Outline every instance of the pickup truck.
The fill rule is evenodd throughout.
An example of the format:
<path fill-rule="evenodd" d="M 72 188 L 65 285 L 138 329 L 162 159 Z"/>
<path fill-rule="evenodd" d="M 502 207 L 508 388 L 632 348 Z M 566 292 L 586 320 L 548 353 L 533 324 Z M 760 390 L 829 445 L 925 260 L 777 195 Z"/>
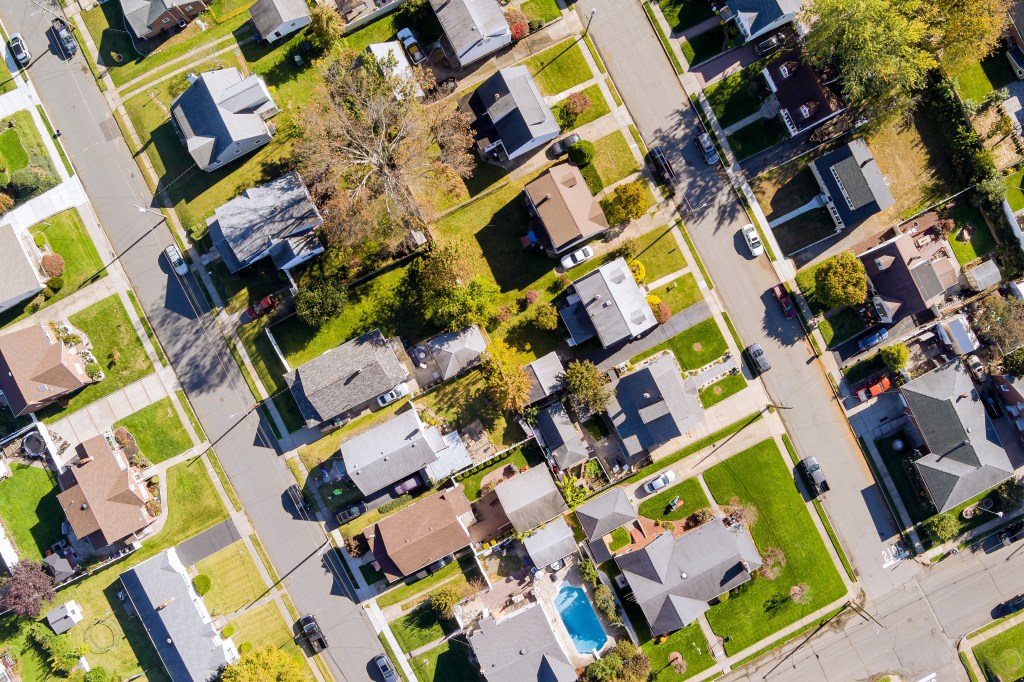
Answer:
<path fill-rule="evenodd" d="M 52 20 L 51 25 L 55 38 L 58 43 L 63 49 L 65 56 L 70 57 L 74 55 L 78 49 L 78 44 L 73 34 L 73 30 L 65 19 L 58 17 Z"/>
<path fill-rule="evenodd" d="M 314 615 L 308 614 L 299 619 L 299 627 L 301 631 L 301 637 L 305 639 L 314 653 L 318 653 L 326 649 L 328 645 L 324 636 Z"/>

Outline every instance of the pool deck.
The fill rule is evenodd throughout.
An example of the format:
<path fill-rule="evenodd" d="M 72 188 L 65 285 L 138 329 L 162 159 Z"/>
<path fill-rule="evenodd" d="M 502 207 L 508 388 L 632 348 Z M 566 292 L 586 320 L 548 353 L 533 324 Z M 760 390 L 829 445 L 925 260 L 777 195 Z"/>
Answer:
<path fill-rule="evenodd" d="M 611 634 L 613 630 L 593 604 L 593 588 L 582 580 L 576 565 L 577 559 L 573 558 L 564 568 L 552 573 L 546 570 L 544 576 L 534 583 L 534 595 L 544 611 L 560 645 L 573 665 L 578 668 L 584 668 L 597 659 L 591 654 L 581 654 L 577 651 L 570 635 L 556 607 L 555 602 L 559 591 L 563 585 L 583 588 L 608 638 L 602 652 L 615 645 L 615 637 Z"/>

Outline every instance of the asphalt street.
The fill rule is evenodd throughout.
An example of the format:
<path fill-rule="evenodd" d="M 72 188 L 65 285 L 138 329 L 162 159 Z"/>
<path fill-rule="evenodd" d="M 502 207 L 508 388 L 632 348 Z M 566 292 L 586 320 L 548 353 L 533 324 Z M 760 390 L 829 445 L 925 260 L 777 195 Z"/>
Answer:
<path fill-rule="evenodd" d="M 34 58 L 28 71 L 55 127 L 63 132 L 61 137 L 115 251 L 101 254 L 104 258 L 118 256 L 193 406 L 279 575 L 300 612 L 315 613 L 331 646 L 322 655 L 338 680 L 372 680 L 372 658 L 383 650 L 364 613 L 349 597 L 346 579 L 335 564 L 332 571 L 321 562 L 326 536 L 318 522 L 297 520 L 284 502 L 284 491 L 293 480 L 252 408 L 254 402 L 191 275 L 184 281 L 173 274 L 160 254 L 174 240 L 160 217 L 139 211 L 136 206 L 150 207 L 154 200 L 81 53 L 68 61 L 58 57 L 47 32 L 52 15 L 33 0 L 4 0 L 0 5 L 0 15 L 8 31 L 22 33 Z"/>

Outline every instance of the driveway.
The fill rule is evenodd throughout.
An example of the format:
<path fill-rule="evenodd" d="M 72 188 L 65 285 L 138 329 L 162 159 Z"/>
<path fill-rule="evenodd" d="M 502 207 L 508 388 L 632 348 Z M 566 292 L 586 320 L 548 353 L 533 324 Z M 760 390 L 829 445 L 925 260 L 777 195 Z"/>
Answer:
<path fill-rule="evenodd" d="M 190 566 L 208 557 L 240 540 L 241 536 L 233 520 L 230 518 L 192 537 L 177 545 L 176 551 L 184 565 Z"/>

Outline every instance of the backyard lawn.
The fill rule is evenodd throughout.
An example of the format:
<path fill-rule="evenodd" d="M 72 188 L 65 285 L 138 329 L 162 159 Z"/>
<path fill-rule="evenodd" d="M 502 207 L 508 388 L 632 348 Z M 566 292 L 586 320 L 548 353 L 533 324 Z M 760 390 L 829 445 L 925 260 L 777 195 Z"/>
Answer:
<path fill-rule="evenodd" d="M 697 369 L 704 366 L 723 355 L 727 349 L 727 344 L 713 317 L 695 325 L 666 341 L 632 358 L 630 362 L 634 364 L 663 350 L 670 350 L 676 357 L 682 371 Z"/>
<path fill-rule="evenodd" d="M 410 660 L 410 665 L 419 680 L 423 682 L 481 682 L 481 677 L 477 668 L 469 659 L 469 644 L 461 639 L 457 638 L 445 642 L 434 648 Z"/>
<path fill-rule="evenodd" d="M 639 514 L 653 520 L 664 520 L 673 521 L 682 520 L 699 510 L 709 506 L 709 502 L 697 478 L 689 478 L 666 489 L 653 496 L 647 498 L 639 505 Z M 678 497 L 680 505 L 669 511 L 669 504 Z"/>
<path fill-rule="evenodd" d="M 826 345 L 833 348 L 866 328 L 864 321 L 860 315 L 852 308 L 845 308 L 821 320 L 818 326 Z"/>
<path fill-rule="evenodd" d="M 642 648 L 649 658 L 651 665 L 651 680 L 655 682 L 666 682 L 683 680 L 692 677 L 714 665 L 715 661 L 711 655 L 707 641 L 703 634 L 699 623 L 695 622 L 673 633 L 661 644 L 653 640 L 643 642 Z M 673 652 L 678 652 L 684 659 L 686 663 L 685 673 L 681 675 L 675 672 L 669 659 Z"/>
<path fill-rule="evenodd" d="M 788 138 L 789 134 L 784 124 L 776 117 L 758 119 L 727 136 L 728 141 L 737 159 L 742 160 L 771 147 Z"/>
<path fill-rule="evenodd" d="M 561 12 L 555 0 L 528 0 L 520 5 L 521 11 L 529 18 L 536 18 L 540 19 L 546 23 L 554 20 L 561 16 Z"/>
<path fill-rule="evenodd" d="M 706 0 L 663 0 L 658 5 L 667 20 L 674 34 L 696 25 L 715 16 L 710 3 Z"/>
<path fill-rule="evenodd" d="M 1007 58 L 1005 49 L 1000 48 L 981 61 L 971 61 L 950 71 L 950 76 L 955 80 L 960 96 L 979 104 L 992 91 L 1006 86 L 1017 79 Z"/>
<path fill-rule="evenodd" d="M 28 110 L 20 110 L 3 118 L 4 129 L 0 134 L 0 165 L 6 169 L 9 176 L 20 170 L 37 168 L 44 170 L 38 189 L 27 195 L 15 194 L 14 200 L 19 204 L 52 188 L 60 183 L 59 177 L 43 143 L 41 134 Z M 8 121 L 13 121 L 14 126 L 9 126 Z"/>
<path fill-rule="evenodd" d="M 0 482 L 0 516 L 13 539 L 21 558 L 40 561 L 47 549 L 62 539 L 61 528 L 65 516 L 57 499 L 58 488 L 56 478 L 50 470 L 39 466 L 31 466 L 15 463 L 12 466 L 13 476 Z"/>
<path fill-rule="evenodd" d="M 688 273 L 668 284 L 650 292 L 668 305 L 670 313 L 675 314 L 700 301 L 703 297 L 695 277 L 692 273 Z"/>
<path fill-rule="evenodd" d="M 580 91 L 588 97 L 591 104 L 589 108 L 574 119 L 570 118 L 568 113 L 564 112 L 566 101 L 560 102 L 553 107 L 553 111 L 563 133 L 585 125 L 607 114 L 611 111 L 598 82 Z"/>
<path fill-rule="evenodd" d="M 721 126 L 727 127 L 758 111 L 770 92 L 762 74 L 765 62 L 761 61 L 747 66 L 741 70 L 724 78 L 705 89 L 705 95 Z"/>
<path fill-rule="evenodd" d="M 724 51 L 726 47 L 726 34 L 723 25 L 716 25 L 701 33 L 682 40 L 680 46 L 691 68 L 708 60 Z"/>
<path fill-rule="evenodd" d="M 523 61 L 533 76 L 542 95 L 553 96 L 591 79 L 593 75 L 576 40 L 569 39 Z"/>
<path fill-rule="evenodd" d="M 608 544 L 608 548 L 611 552 L 615 552 L 618 550 L 631 544 L 631 537 L 629 532 L 626 528 L 620 527 L 611 532 Z"/>
<path fill-rule="evenodd" d="M 208 576 L 211 581 L 211 588 L 204 598 L 205 604 L 212 615 L 229 615 L 242 608 L 248 606 L 265 594 L 267 586 L 259 573 L 255 563 L 244 542 L 236 542 L 195 564 L 196 573 Z"/>
<path fill-rule="evenodd" d="M 473 502 L 480 496 L 480 491 L 483 478 L 492 472 L 511 465 L 518 470 L 528 466 L 536 466 L 544 463 L 543 455 L 533 443 L 514 449 L 507 455 L 498 460 L 488 464 L 485 468 L 464 478 L 459 481 L 462 486 L 467 499 Z"/>
<path fill-rule="evenodd" d="M 1006 177 L 1006 187 L 1007 185 L 1006 199 L 1013 211 L 1016 212 L 1024 208 L 1024 169 L 1022 169 Z"/>
<path fill-rule="evenodd" d="M 416 402 L 424 409 L 458 429 L 464 428 L 477 419 L 481 421 L 486 431 L 499 450 L 523 439 L 524 434 L 516 422 L 500 410 L 491 398 L 486 389 L 485 379 L 481 370 L 476 369 L 462 375 L 453 381 L 446 382 L 417 397 Z"/>
<path fill-rule="evenodd" d="M 190 448 L 193 444 L 176 411 L 170 397 L 166 397 L 114 423 L 113 429 L 124 427 L 133 435 L 140 450 L 152 464 L 157 464 L 181 453 Z"/>
<path fill-rule="evenodd" d="M 1024 623 L 1020 623 L 988 639 L 973 647 L 973 653 L 987 680 L 1018 680 L 1024 677 Z"/>
<path fill-rule="evenodd" d="M 402 650 L 409 653 L 443 637 L 446 633 L 451 631 L 454 624 L 445 622 L 437 611 L 428 603 L 423 603 L 405 615 L 391 622 L 390 626 Z"/>
<path fill-rule="evenodd" d="M 923 493 L 923 489 L 912 484 L 911 475 L 904 463 L 908 461 L 910 450 L 910 441 L 904 432 L 900 431 L 892 435 L 875 440 L 875 445 L 894 485 L 910 517 L 912 523 L 918 523 L 934 515 L 935 509 Z M 892 445 L 897 438 L 904 442 L 904 448 L 902 452 L 897 452 Z"/>
<path fill-rule="evenodd" d="M 647 282 L 653 282 L 665 276 L 686 268 L 687 263 L 673 236 L 671 227 L 662 226 L 637 238 L 637 254 L 634 258 L 644 264 Z"/>
<path fill-rule="evenodd" d="M 592 162 L 580 169 L 583 176 L 591 192 L 596 194 L 602 189 L 615 183 L 640 170 L 640 167 L 633 154 L 624 135 L 619 129 L 612 133 L 595 141 L 595 154 Z"/>
<path fill-rule="evenodd" d="M 725 377 L 704 388 L 699 391 L 699 397 L 702 404 L 705 409 L 709 408 L 746 388 L 747 383 L 742 374 L 734 374 Z"/>
<path fill-rule="evenodd" d="M 980 211 L 967 201 L 958 204 L 949 210 L 949 217 L 953 219 L 955 226 L 954 231 L 948 236 L 948 241 L 957 258 L 958 262 L 962 265 L 988 254 L 996 249 L 996 242 Z M 961 241 L 961 235 L 965 225 L 970 227 L 970 238 L 966 241 Z"/>

